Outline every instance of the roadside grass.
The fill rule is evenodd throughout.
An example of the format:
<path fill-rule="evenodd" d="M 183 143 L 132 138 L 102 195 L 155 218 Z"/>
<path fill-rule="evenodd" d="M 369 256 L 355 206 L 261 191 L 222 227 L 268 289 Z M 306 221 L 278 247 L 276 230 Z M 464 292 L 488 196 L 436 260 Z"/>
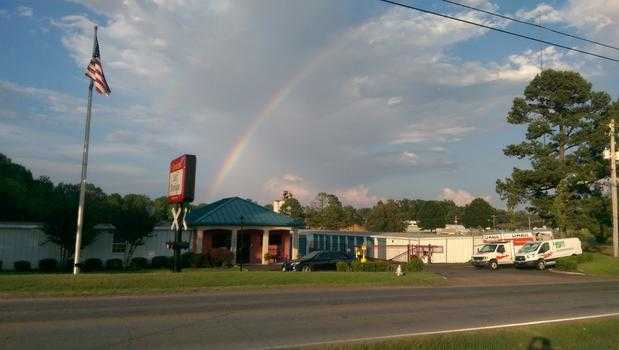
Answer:
<path fill-rule="evenodd" d="M 436 335 L 429 335 L 410 337 L 384 341 L 310 347 L 310 349 L 349 350 L 401 350 L 405 349 L 432 350 L 469 349 L 473 350 L 506 349 L 522 350 L 531 349 L 549 350 L 556 349 L 566 350 L 579 349 L 619 349 L 619 318 L 606 318 L 571 322 L 565 322 L 540 325 L 466 332 Z"/>
<path fill-rule="evenodd" d="M 227 269 L 188 269 L 181 273 L 173 273 L 165 270 L 127 273 L 100 273 L 82 274 L 76 277 L 69 274 L 0 274 L 0 297 L 73 296 L 96 295 L 155 294 L 181 292 L 192 292 L 214 288 L 233 288 L 237 287 L 270 288 L 285 286 L 358 286 L 362 285 L 375 286 L 423 286 L 442 283 L 443 279 L 438 275 L 426 272 L 409 273 L 400 278 L 388 272 L 309 272 L 311 273 L 268 271 L 238 271 Z"/>
<path fill-rule="evenodd" d="M 585 253 L 581 256 L 570 257 L 558 259 L 557 268 L 565 270 L 576 271 L 595 276 L 612 277 L 619 277 L 619 259 L 616 259 L 610 256 L 599 253 Z"/>

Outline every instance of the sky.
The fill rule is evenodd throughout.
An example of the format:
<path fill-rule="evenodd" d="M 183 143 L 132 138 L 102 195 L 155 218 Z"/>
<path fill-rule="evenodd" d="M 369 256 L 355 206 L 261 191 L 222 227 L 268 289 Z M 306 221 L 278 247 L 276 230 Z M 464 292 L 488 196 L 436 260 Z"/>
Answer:
<path fill-rule="evenodd" d="M 593 83 L 594 89 L 607 91 L 615 100 L 619 94 L 618 64 L 371 0 L 247 0 L 53 1 L 0 1 L 0 11 L 0 152 L 31 169 L 35 176 L 48 176 L 55 182 L 79 183 L 88 80 L 83 73 L 91 55 L 93 26 L 98 24 L 101 56 L 106 77 L 112 91 L 111 96 L 94 95 L 88 178 L 108 193 L 143 193 L 156 198 L 166 192 L 169 161 L 184 152 L 197 155 L 196 202 L 207 202 L 236 195 L 267 204 L 287 190 L 307 204 L 320 192 L 336 193 L 344 203 L 363 208 L 385 198 L 450 199 L 462 206 L 479 196 L 500 207 L 504 206 L 495 191 L 496 180 L 509 175 L 514 166 L 527 166 L 525 162 L 504 157 L 502 148 L 523 139 L 524 130 L 505 121 L 512 102 L 541 68 L 577 70 Z M 509 1 L 461 0 L 467 4 L 619 46 L 619 0 Z M 402 0 L 409 4 L 617 58 L 619 52 L 437 1 Z"/>

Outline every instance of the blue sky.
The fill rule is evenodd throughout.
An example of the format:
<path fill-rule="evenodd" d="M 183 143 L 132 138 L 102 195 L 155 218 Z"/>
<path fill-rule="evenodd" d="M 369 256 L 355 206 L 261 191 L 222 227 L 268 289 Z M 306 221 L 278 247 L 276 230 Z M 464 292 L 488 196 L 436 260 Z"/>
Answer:
<path fill-rule="evenodd" d="M 109 97 L 95 96 L 89 178 L 107 192 L 137 192 L 159 197 L 166 189 L 168 161 L 181 153 L 198 155 L 197 200 L 203 202 L 234 194 L 267 203 L 287 189 L 307 203 L 320 191 L 336 193 L 347 203 L 363 207 L 383 198 L 447 198 L 463 205 L 478 195 L 501 205 L 494 190 L 495 179 L 509 175 L 512 167 L 526 164 L 502 156 L 503 147 L 522 139 L 522 130 L 504 122 L 511 102 L 539 70 L 539 50 L 543 50 L 543 67 L 576 70 L 616 99 L 619 93 L 616 64 L 403 9 L 372 1 L 244 1 L 238 0 L 204 1 L 158 0 L 133 2 L 76 0 L 72 1 L 0 1 L 0 142 L 0 152 L 57 182 L 78 182 L 87 81 L 83 75 L 92 44 L 92 24 L 99 24 L 102 60 L 113 93 Z M 512 1 L 462 0 L 471 5 L 533 21 L 617 46 L 619 3 L 603 1 Z M 411 4 L 616 57 L 619 53 L 436 1 L 408 0 Z M 237 148 L 236 161 L 226 161 Z"/>

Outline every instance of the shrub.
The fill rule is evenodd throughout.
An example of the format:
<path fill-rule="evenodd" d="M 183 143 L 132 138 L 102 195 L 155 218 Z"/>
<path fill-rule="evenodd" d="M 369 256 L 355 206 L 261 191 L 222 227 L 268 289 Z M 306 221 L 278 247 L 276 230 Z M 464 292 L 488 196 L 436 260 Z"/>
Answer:
<path fill-rule="evenodd" d="M 564 257 L 566 258 L 561 258 L 557 259 L 555 267 L 558 269 L 565 270 L 576 270 L 578 265 L 578 262 L 577 257 Z"/>
<path fill-rule="evenodd" d="M 2 264 L 3 264 L 2 260 L 0 260 L 0 272 L 2 269 Z"/>
<path fill-rule="evenodd" d="M 406 271 L 411 272 L 418 272 L 423 271 L 424 268 L 424 264 L 422 260 L 416 257 L 414 257 L 404 266 L 403 266 Z"/>
<path fill-rule="evenodd" d="M 155 256 L 154 258 L 153 256 L 151 263 L 151 267 L 155 269 L 169 268 L 171 263 L 171 259 L 169 257 L 165 256 Z"/>
<path fill-rule="evenodd" d="M 18 272 L 26 272 L 31 270 L 31 264 L 29 261 L 21 260 L 19 261 L 15 261 L 14 264 L 14 270 Z"/>
<path fill-rule="evenodd" d="M 38 261 L 38 267 L 39 271 L 44 272 L 53 272 L 57 271 L 58 267 L 58 261 L 55 259 L 50 258 L 46 259 L 42 259 Z"/>
<path fill-rule="evenodd" d="M 130 266 L 133 269 L 138 269 L 136 270 L 144 269 L 148 267 L 148 259 L 143 257 L 135 257 L 131 259 Z"/>
<path fill-rule="evenodd" d="M 390 270 L 390 266 L 388 262 L 384 261 L 378 261 L 362 263 L 358 261 L 353 261 L 350 265 L 350 271 L 357 272 L 384 272 Z"/>
<path fill-rule="evenodd" d="M 89 258 L 84 261 L 82 265 L 82 269 L 86 272 L 101 271 L 103 270 L 103 263 L 101 259 L 95 258 Z"/>
<path fill-rule="evenodd" d="M 192 253 L 190 252 L 186 252 L 181 254 L 181 265 L 184 269 L 185 268 L 191 267 L 192 257 Z M 171 265 L 174 263 L 174 259 L 172 256 L 170 259 L 170 263 Z"/>
<path fill-rule="evenodd" d="M 212 249 L 209 253 L 210 261 L 211 265 L 216 267 L 227 266 L 231 266 L 233 261 L 234 256 L 232 252 L 228 249 L 223 247 L 221 248 Z"/>
<path fill-rule="evenodd" d="M 575 258 L 579 264 L 581 263 L 585 263 L 593 261 L 594 257 L 594 254 L 586 252 L 580 255 L 575 256 Z"/>
<path fill-rule="evenodd" d="M 336 263 L 336 270 L 339 272 L 347 272 L 350 270 L 350 266 L 349 263 L 341 261 Z"/>
<path fill-rule="evenodd" d="M 123 270 L 123 261 L 120 259 L 117 258 L 107 259 L 105 266 L 106 270 L 114 271 L 118 271 Z"/>

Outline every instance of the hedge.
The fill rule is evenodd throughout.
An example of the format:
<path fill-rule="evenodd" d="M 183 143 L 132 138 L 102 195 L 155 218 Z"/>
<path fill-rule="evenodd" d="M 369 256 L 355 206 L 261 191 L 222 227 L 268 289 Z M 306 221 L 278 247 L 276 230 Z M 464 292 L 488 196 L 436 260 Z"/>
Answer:
<path fill-rule="evenodd" d="M 561 258 L 557 259 L 555 267 L 559 269 L 566 270 L 577 270 L 578 265 L 584 263 L 591 262 L 594 257 L 592 253 L 584 253 L 579 255 Z"/>
<path fill-rule="evenodd" d="M 412 272 L 419 272 L 424 270 L 424 264 L 422 260 L 418 258 L 415 257 L 409 261 L 403 268 L 407 271 Z"/>
<path fill-rule="evenodd" d="M 18 272 L 26 272 L 31 270 L 31 264 L 29 261 L 21 260 L 19 261 L 15 261 L 14 264 L 14 270 Z"/>
<path fill-rule="evenodd" d="M 422 261 L 417 258 L 413 258 L 409 263 L 391 263 L 387 261 L 369 261 L 365 263 L 362 263 L 358 261 L 354 261 L 350 263 L 346 262 L 340 262 L 336 263 L 336 270 L 340 272 L 380 272 L 395 271 L 398 265 L 401 265 L 403 271 L 412 272 L 416 272 L 423 271 L 424 265 Z"/>
<path fill-rule="evenodd" d="M 49 259 L 43 259 L 39 260 L 38 265 L 38 267 L 39 271 L 44 272 L 53 272 L 57 271 L 58 267 L 58 262 L 57 260 L 52 258 L 47 258 Z"/>
<path fill-rule="evenodd" d="M 170 257 L 164 256 L 156 256 L 152 258 L 151 263 L 151 267 L 155 269 L 159 269 L 166 268 L 170 267 L 171 261 Z"/>
<path fill-rule="evenodd" d="M 208 252 L 208 259 L 211 266 L 218 267 L 227 266 L 231 266 L 234 258 L 233 253 L 229 249 L 221 247 L 223 248 L 219 248 L 213 249 Z"/>
<path fill-rule="evenodd" d="M 123 262 L 121 259 L 115 258 L 110 259 L 106 260 L 105 266 L 106 270 L 115 271 L 119 271 L 123 270 Z"/>
<path fill-rule="evenodd" d="M 2 269 L 3 262 L 1 259 L 0 262 L 0 272 Z"/>
<path fill-rule="evenodd" d="M 82 265 L 82 268 L 84 272 L 88 272 L 101 271 L 103 270 L 103 263 L 101 259 L 95 258 L 89 258 L 84 261 Z"/>
<path fill-rule="evenodd" d="M 148 267 L 148 259 L 143 257 L 135 257 L 131 259 L 130 266 L 133 269 L 144 269 Z"/>

